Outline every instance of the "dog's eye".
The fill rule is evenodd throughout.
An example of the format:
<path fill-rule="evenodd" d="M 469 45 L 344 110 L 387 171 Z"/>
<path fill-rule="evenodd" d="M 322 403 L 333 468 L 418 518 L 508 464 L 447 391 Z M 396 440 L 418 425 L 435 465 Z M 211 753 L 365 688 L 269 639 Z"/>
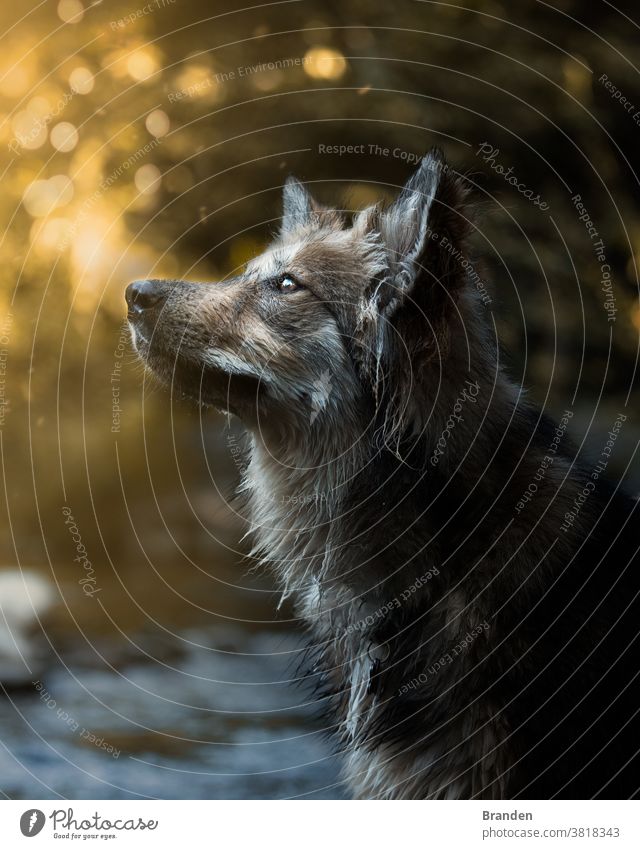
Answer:
<path fill-rule="evenodd" d="M 289 293 L 294 292 L 301 288 L 300 284 L 295 279 L 289 275 L 284 275 L 276 281 L 276 288 L 283 293 Z"/>

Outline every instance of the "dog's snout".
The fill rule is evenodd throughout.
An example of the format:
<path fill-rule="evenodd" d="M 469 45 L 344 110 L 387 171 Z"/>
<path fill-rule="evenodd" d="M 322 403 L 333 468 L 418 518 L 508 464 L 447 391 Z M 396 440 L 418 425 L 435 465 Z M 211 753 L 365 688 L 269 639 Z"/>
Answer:
<path fill-rule="evenodd" d="M 129 312 L 136 314 L 155 306 L 166 299 L 167 293 L 162 285 L 161 281 L 149 280 L 139 280 L 132 283 L 127 287 L 125 295 Z"/>

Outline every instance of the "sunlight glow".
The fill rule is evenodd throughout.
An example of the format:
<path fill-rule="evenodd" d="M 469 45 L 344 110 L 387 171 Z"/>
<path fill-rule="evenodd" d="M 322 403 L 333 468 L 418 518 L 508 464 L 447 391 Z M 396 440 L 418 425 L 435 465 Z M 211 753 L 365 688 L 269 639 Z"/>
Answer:
<path fill-rule="evenodd" d="M 305 55 L 304 67 L 307 74 L 314 79 L 332 80 L 336 80 L 343 76 L 347 68 L 347 60 L 340 52 L 332 48 L 318 47 L 312 47 Z"/>

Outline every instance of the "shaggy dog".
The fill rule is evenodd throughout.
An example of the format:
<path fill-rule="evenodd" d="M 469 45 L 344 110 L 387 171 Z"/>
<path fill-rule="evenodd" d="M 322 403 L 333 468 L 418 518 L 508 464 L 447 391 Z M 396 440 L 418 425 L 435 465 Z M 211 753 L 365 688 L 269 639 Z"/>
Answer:
<path fill-rule="evenodd" d="M 250 458 L 243 481 L 256 541 L 254 554 L 270 564 L 310 630 L 313 657 L 309 674 L 327 699 L 346 757 L 346 776 L 356 798 L 627 798 L 640 786 L 639 588 L 635 502 L 602 476 L 625 415 L 615 419 L 601 457 L 578 462 L 567 436 L 571 408 L 555 423 L 529 403 L 502 369 L 486 291 L 466 252 L 472 225 L 466 183 L 435 150 L 426 157 L 392 205 L 366 209 L 349 220 L 314 201 L 298 180 L 285 183 L 283 227 L 271 246 L 236 278 L 213 284 L 152 280 L 134 282 L 127 290 L 128 314 L 135 347 L 152 372 L 190 398 L 237 415 L 248 430 Z"/>

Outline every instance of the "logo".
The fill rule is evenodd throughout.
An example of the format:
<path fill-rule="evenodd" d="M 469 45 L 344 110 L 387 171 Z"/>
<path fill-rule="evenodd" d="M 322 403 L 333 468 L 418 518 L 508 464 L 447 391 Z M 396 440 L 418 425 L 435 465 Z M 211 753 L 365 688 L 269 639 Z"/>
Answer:
<path fill-rule="evenodd" d="M 32 837 L 40 833 L 40 832 L 44 826 L 46 818 L 44 813 L 38 809 L 31 809 L 24 812 L 20 820 L 20 827 L 22 834 L 26 837 Z"/>

